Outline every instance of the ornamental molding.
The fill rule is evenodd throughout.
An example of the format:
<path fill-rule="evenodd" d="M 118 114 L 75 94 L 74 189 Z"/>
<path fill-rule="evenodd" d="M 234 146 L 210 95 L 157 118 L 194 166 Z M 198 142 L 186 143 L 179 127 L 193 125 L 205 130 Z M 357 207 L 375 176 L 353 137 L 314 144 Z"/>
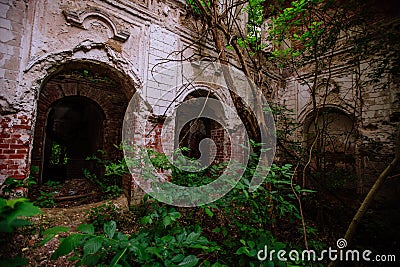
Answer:
<path fill-rule="evenodd" d="M 116 25 L 110 17 L 102 11 L 98 9 L 90 9 L 90 10 L 79 12 L 68 10 L 64 10 L 63 13 L 67 22 L 73 26 L 78 27 L 83 29 L 87 29 L 84 24 L 85 20 L 89 19 L 95 19 L 101 21 L 107 25 L 113 34 L 112 39 L 122 42 L 124 42 L 130 37 L 130 33 L 122 30 L 118 30 Z"/>

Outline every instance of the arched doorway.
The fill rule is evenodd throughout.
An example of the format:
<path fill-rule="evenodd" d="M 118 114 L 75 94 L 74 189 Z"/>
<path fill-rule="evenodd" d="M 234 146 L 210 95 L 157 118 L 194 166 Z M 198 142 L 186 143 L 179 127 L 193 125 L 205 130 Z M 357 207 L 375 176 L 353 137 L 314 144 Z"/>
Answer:
<path fill-rule="evenodd" d="M 209 142 L 202 143 L 202 140 L 207 139 L 212 140 L 216 146 L 215 150 L 216 161 L 222 162 L 224 156 L 223 147 L 227 145 L 222 143 L 221 140 L 225 131 L 224 126 L 212 118 L 212 117 L 221 119 L 219 121 L 224 121 L 225 116 L 223 107 L 216 96 L 210 92 L 206 90 L 199 89 L 192 92 L 185 97 L 183 101 L 190 104 L 178 107 L 176 115 L 176 129 L 181 129 L 180 132 L 176 132 L 175 135 L 179 137 L 175 146 L 177 148 L 185 148 L 188 150 L 181 151 L 183 155 L 189 158 L 198 159 L 202 158 L 203 165 L 209 165 L 211 160 L 212 148 Z M 211 99 L 214 101 L 207 101 L 207 99 Z M 203 156 L 201 152 L 205 152 Z"/>
<path fill-rule="evenodd" d="M 34 141 L 32 153 L 32 164 L 39 167 L 38 181 L 42 183 L 49 179 L 61 179 L 84 178 L 83 169 L 92 167 L 84 158 L 94 154 L 98 150 L 102 150 L 109 160 L 122 158 L 122 151 L 116 147 L 121 143 L 123 120 L 127 105 L 135 90 L 134 85 L 120 72 L 103 63 L 90 61 L 72 61 L 62 65 L 47 78 L 41 86 L 37 107 L 37 113 L 35 127 Z"/>
<path fill-rule="evenodd" d="M 82 169 L 94 170 L 94 168 L 86 158 L 96 153 L 97 150 L 102 149 L 103 137 L 103 123 L 105 116 L 100 106 L 95 102 L 87 97 L 79 96 L 69 96 L 61 99 L 52 104 L 48 113 L 45 129 L 44 154 L 42 177 L 43 181 L 52 180 L 61 180 L 82 177 Z"/>

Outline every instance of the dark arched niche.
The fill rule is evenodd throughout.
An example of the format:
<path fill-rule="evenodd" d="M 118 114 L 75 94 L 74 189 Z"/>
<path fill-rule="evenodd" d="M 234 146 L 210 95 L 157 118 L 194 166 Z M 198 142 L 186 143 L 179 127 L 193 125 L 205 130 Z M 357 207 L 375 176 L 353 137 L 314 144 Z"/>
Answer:
<path fill-rule="evenodd" d="M 333 189 L 356 188 L 355 152 L 356 134 L 355 125 L 353 117 L 341 109 L 336 107 L 325 107 L 319 109 L 315 112 L 309 114 L 304 124 L 304 130 L 307 156 L 311 148 L 312 152 L 310 167 L 314 168 L 315 172 L 319 174 L 319 185 L 325 187 Z"/>
<path fill-rule="evenodd" d="M 320 136 L 317 141 L 322 141 L 318 144 L 327 152 L 336 153 L 354 153 L 354 145 L 355 141 L 354 136 L 355 131 L 354 126 L 354 122 L 351 116 L 350 116 L 340 109 L 335 107 L 326 107 L 310 114 L 307 119 L 305 126 L 306 126 L 305 133 L 308 146 L 311 146 L 318 132 Z M 321 134 L 325 137 L 326 138 L 322 138 Z"/>

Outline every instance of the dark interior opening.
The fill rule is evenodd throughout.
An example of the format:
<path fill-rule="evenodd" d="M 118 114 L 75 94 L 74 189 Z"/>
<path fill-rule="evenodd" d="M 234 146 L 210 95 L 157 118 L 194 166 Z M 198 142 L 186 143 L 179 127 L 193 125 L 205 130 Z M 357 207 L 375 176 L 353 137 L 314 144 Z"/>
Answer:
<path fill-rule="evenodd" d="M 201 155 L 200 148 L 199 146 L 201 141 L 206 138 L 211 138 L 210 130 L 213 123 L 212 119 L 204 118 L 197 118 L 199 119 L 194 119 L 184 125 L 179 135 L 179 148 L 185 147 L 189 149 L 182 151 L 182 154 L 187 157 L 195 159 L 199 159 Z"/>
<path fill-rule="evenodd" d="M 52 104 L 48 113 L 45 131 L 44 154 L 42 181 L 45 182 L 49 180 L 62 181 L 66 179 L 83 178 L 83 169 L 94 171 L 90 163 L 85 157 L 93 155 L 96 151 L 102 147 L 103 126 L 104 114 L 102 110 L 96 102 L 85 97 L 79 96 L 69 96 L 61 99 Z"/>
<path fill-rule="evenodd" d="M 177 113 L 176 129 L 182 129 L 178 134 L 178 144 L 174 147 L 181 148 L 187 148 L 187 150 L 183 150 L 182 153 L 186 157 L 199 160 L 202 155 L 202 151 L 206 152 L 202 160 L 209 161 L 209 155 L 210 147 L 209 143 L 202 143 L 200 147 L 200 142 L 206 138 L 213 139 L 211 132 L 213 130 L 223 128 L 221 124 L 213 119 L 209 118 L 210 115 L 221 118 L 221 120 L 224 116 L 224 111 L 222 106 L 214 95 L 208 91 L 202 90 L 196 90 L 188 95 L 184 100 L 184 102 L 191 103 L 187 106 L 179 107 Z M 207 99 L 217 100 L 210 103 Z M 201 101 L 197 101 L 200 97 Z M 192 103 L 189 102 L 193 99 Z"/>

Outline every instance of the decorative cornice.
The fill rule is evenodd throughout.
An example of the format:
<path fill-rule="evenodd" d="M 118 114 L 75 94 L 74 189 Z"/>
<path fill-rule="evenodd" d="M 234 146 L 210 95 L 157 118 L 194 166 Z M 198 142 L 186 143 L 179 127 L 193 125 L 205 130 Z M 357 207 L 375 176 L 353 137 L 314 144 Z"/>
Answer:
<path fill-rule="evenodd" d="M 119 32 L 115 24 L 105 13 L 98 9 L 92 9 L 85 11 L 81 12 L 77 12 L 68 10 L 64 10 L 63 13 L 68 23 L 74 26 L 79 28 L 86 29 L 84 25 L 84 21 L 88 18 L 95 18 L 99 20 L 104 22 L 111 30 L 113 34 L 112 38 L 116 40 L 121 42 L 125 42 L 129 38 L 130 34 L 129 32 L 120 30 Z"/>

